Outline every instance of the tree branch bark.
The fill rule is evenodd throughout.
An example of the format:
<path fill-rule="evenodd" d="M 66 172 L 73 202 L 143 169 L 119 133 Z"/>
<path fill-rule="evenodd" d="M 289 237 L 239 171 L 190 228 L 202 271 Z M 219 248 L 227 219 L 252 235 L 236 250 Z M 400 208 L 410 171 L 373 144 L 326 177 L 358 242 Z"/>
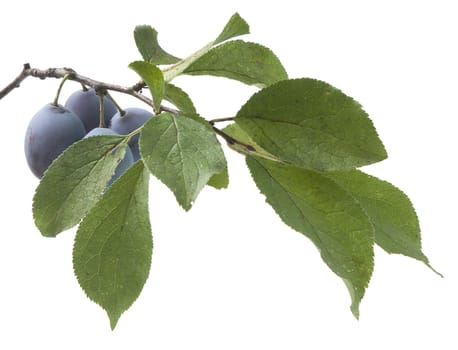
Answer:
<path fill-rule="evenodd" d="M 87 86 L 94 88 L 99 93 L 104 93 L 107 91 L 114 91 L 130 95 L 142 101 L 151 107 L 153 107 L 153 101 L 149 98 L 141 94 L 141 91 L 145 84 L 141 82 L 129 87 L 120 86 L 120 85 L 103 82 L 95 80 L 77 73 L 76 71 L 70 68 L 49 68 L 44 70 L 33 68 L 31 68 L 30 64 L 26 63 L 21 72 L 13 81 L 0 91 L 0 99 L 1 99 L 10 93 L 14 89 L 19 87 L 22 82 L 28 77 L 35 77 L 40 79 L 53 78 L 61 79 L 70 74 L 69 80 L 75 81 Z"/>

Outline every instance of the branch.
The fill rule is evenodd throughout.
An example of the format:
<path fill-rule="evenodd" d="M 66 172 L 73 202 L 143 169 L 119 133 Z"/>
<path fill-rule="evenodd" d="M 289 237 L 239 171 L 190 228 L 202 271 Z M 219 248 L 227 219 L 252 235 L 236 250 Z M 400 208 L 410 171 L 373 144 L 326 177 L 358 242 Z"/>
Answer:
<path fill-rule="evenodd" d="M 221 130 L 215 127 L 210 123 L 215 133 L 222 137 L 229 145 L 232 145 L 237 144 L 243 147 L 248 151 L 252 152 L 256 152 L 256 148 L 251 145 L 240 141 L 232 137 Z"/>
<path fill-rule="evenodd" d="M 13 81 L 0 91 L 0 100 L 16 88 L 18 88 L 22 82 L 28 77 L 34 77 L 42 79 L 51 78 L 55 78 L 59 79 L 63 78 L 67 75 L 69 75 L 69 80 L 75 81 L 87 86 L 94 88 L 98 93 L 105 93 L 109 90 L 127 94 L 136 98 L 147 104 L 151 107 L 153 107 L 153 101 L 149 98 L 141 94 L 141 91 L 145 84 L 141 82 L 130 87 L 126 87 L 114 84 L 107 83 L 95 80 L 79 74 L 74 70 L 70 68 L 51 68 L 44 70 L 36 69 L 30 67 L 30 64 L 26 63 L 21 72 Z"/>
<path fill-rule="evenodd" d="M 208 122 L 212 125 L 215 125 L 213 124 L 220 122 L 233 121 L 236 119 L 233 117 L 228 117 L 226 118 L 219 118 L 211 120 Z"/>
<path fill-rule="evenodd" d="M 126 87 L 114 84 L 107 83 L 95 80 L 79 74 L 74 70 L 70 68 L 50 68 L 43 70 L 32 68 L 29 63 L 25 63 L 21 72 L 13 81 L 0 91 L 0 100 L 21 84 L 27 77 L 33 77 L 41 79 L 51 78 L 62 79 L 66 77 L 69 80 L 75 81 L 87 86 L 94 88 L 100 94 L 105 94 L 109 91 L 114 91 L 126 94 L 134 97 L 142 101 L 154 109 L 153 100 L 141 94 L 141 90 L 145 87 L 145 82 L 139 82 L 130 87 Z M 242 142 L 230 136 L 214 126 L 215 123 L 225 121 L 231 121 L 235 118 L 222 118 L 209 121 L 215 133 L 222 137 L 230 145 L 238 144 L 250 152 L 256 152 L 256 148 L 251 145 Z M 179 111 L 165 106 L 161 106 L 160 110 L 172 113 L 179 113 Z"/>

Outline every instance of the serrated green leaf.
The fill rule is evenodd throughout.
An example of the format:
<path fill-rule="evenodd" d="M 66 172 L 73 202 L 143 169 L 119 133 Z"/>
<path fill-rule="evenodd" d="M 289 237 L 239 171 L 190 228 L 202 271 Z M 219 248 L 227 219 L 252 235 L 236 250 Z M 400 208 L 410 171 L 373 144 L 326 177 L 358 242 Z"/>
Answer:
<path fill-rule="evenodd" d="M 228 187 L 229 183 L 229 177 L 228 170 L 227 166 L 226 166 L 223 171 L 219 173 L 214 175 L 209 179 L 208 184 L 210 186 L 215 188 L 216 189 L 225 189 Z"/>
<path fill-rule="evenodd" d="M 226 158 L 224 159 L 225 165 L 226 163 L 224 170 L 218 174 L 214 174 L 209 180 L 207 184 L 208 185 L 217 189 L 224 189 L 228 187 L 229 183 L 229 177 Z M 192 119 L 197 122 L 203 125 L 209 132 L 214 133 L 213 129 L 210 123 L 206 119 L 195 113 L 193 114 L 189 114 L 185 117 Z"/>
<path fill-rule="evenodd" d="M 175 195 L 178 202 L 185 210 L 189 210 L 202 189 L 213 175 L 221 173 L 226 166 L 226 161 L 220 145 L 211 129 L 207 125 L 186 116 L 162 113 L 145 124 L 140 137 L 140 149 L 143 160 L 151 173 L 168 186 Z"/>
<path fill-rule="evenodd" d="M 147 85 L 150 91 L 153 98 L 155 112 L 159 113 L 162 100 L 165 94 L 165 86 L 164 77 L 162 71 L 157 67 L 153 64 L 143 61 L 136 61 L 129 64 L 129 68 L 133 69 L 142 79 Z"/>
<path fill-rule="evenodd" d="M 302 167 L 324 171 L 346 170 L 380 161 L 386 158 L 386 152 L 369 117 L 357 102 L 334 87 L 322 81 L 304 78 L 300 79 L 281 81 L 264 89 L 253 95 L 237 114 L 235 119 L 237 124 L 259 145 L 271 154 L 285 162 Z"/>
<path fill-rule="evenodd" d="M 210 75 L 234 79 L 249 85 L 255 85 L 259 87 L 264 87 L 288 78 L 286 71 L 277 57 L 270 49 L 258 44 L 238 40 L 225 43 L 212 49 L 191 64 L 183 73 L 193 75 Z"/>
<path fill-rule="evenodd" d="M 254 180 L 261 193 L 266 196 L 266 200 L 287 225 L 311 239 L 320 251 L 322 258 L 332 271 L 342 278 L 349 289 L 352 300 L 351 309 L 355 317 L 359 318 L 359 305 L 367 287 L 373 270 L 373 254 L 374 230 L 368 217 L 355 199 L 334 182 L 317 172 L 280 163 L 253 157 L 247 157 L 247 164 Z"/>
<path fill-rule="evenodd" d="M 230 19 L 226 25 L 223 30 L 217 38 L 213 43 L 217 44 L 232 38 L 242 35 L 249 34 L 249 26 L 247 22 L 236 12 Z"/>
<path fill-rule="evenodd" d="M 335 182 L 353 196 L 359 203 L 370 219 L 375 229 L 375 242 L 388 253 L 401 254 L 421 261 L 431 268 L 429 261 L 422 251 L 421 246 L 421 238 L 419 222 L 414 208 L 409 198 L 399 189 L 388 182 L 379 179 L 364 173 L 358 170 L 354 170 L 346 172 L 341 172 L 329 173 L 323 174 Z"/>
<path fill-rule="evenodd" d="M 89 298 L 104 308 L 109 316 L 111 328 L 114 329 L 122 313 L 129 308 L 139 295 L 148 277 L 151 262 L 152 250 L 152 239 L 148 207 L 148 184 L 149 174 L 145 169 L 142 162 L 138 161 L 117 180 L 113 184 L 82 221 L 75 238 L 73 253 L 73 261 L 74 271 L 80 285 Z"/>
<path fill-rule="evenodd" d="M 173 64 L 179 61 L 180 59 L 164 51 L 160 46 L 157 38 L 158 34 L 155 29 L 148 25 L 140 25 L 135 28 L 134 33 L 134 38 L 138 49 L 144 60 L 153 64 L 158 65 L 169 64 Z"/>
<path fill-rule="evenodd" d="M 170 102 L 184 114 L 189 114 L 187 113 L 193 114 L 197 112 L 194 105 L 188 94 L 180 88 L 172 84 L 168 83 L 165 86 L 165 94 L 164 99 Z"/>
<path fill-rule="evenodd" d="M 37 188 L 33 200 L 33 214 L 36 226 L 44 236 L 52 237 L 65 230 L 77 225 L 97 200 L 114 173 L 118 164 L 124 157 L 126 144 L 123 136 L 95 136 L 80 141 L 72 145 L 51 164 Z"/>

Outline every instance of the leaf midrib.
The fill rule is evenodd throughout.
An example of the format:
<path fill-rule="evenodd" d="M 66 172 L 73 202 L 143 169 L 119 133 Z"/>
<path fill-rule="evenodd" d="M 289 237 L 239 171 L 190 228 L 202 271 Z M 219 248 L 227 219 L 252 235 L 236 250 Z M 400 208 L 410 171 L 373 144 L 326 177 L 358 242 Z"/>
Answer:
<path fill-rule="evenodd" d="M 360 151 L 358 153 L 363 152 L 370 155 L 371 159 L 379 159 L 380 155 L 376 153 L 372 152 L 368 152 L 368 150 L 360 147 L 357 147 L 353 144 L 349 144 L 347 140 L 339 138 L 334 134 L 310 127 L 303 124 L 304 121 L 300 123 L 296 123 L 283 120 L 277 120 L 267 119 L 260 117 L 248 117 L 244 116 L 237 118 L 249 120 L 253 122 L 256 126 L 257 130 L 262 132 L 266 138 L 268 138 L 282 153 L 282 147 L 279 147 L 277 143 L 269 136 L 265 133 L 259 122 L 269 123 L 276 124 L 286 124 L 297 128 L 310 130 L 312 132 L 317 134 L 321 134 L 331 138 L 339 142 L 339 148 L 344 148 L 348 151 L 351 151 L 351 157 L 364 160 L 366 159 L 359 156 L 356 156 L 354 151 Z M 334 118 L 339 116 L 335 115 L 331 116 L 320 116 L 320 118 Z M 346 158 L 343 156 L 338 157 L 335 153 L 331 153 L 333 157 L 342 158 Z"/>

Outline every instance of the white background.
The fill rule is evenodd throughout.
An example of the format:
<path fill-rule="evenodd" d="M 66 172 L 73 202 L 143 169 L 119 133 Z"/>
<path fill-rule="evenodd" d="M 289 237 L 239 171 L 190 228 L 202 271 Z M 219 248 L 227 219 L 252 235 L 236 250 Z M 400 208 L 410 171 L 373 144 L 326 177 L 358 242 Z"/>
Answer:
<path fill-rule="evenodd" d="M 151 182 L 150 207 L 155 247 L 150 276 L 139 298 L 122 317 L 113 333 L 104 311 L 86 298 L 72 273 L 71 256 L 74 229 L 52 240 L 42 237 L 32 222 L 31 199 L 38 182 L 28 170 L 23 153 L 23 137 L 28 121 L 41 106 L 52 100 L 58 81 L 30 79 L 0 102 L 2 161 L 0 179 L 0 349 L 9 349 L 273 349 L 437 349 L 458 349 L 456 332 L 458 311 L 456 174 L 458 121 L 457 16 L 453 1 L 284 1 L 276 2 L 224 1 L 57 1 L 3 1 L 0 16 L 0 88 L 12 81 L 26 61 L 39 68 L 67 66 L 96 79 L 128 86 L 138 79 L 126 64 L 139 58 L 131 33 L 136 24 L 149 24 L 157 28 L 164 49 L 184 57 L 213 39 L 236 10 L 250 23 L 252 35 L 245 38 L 269 46 L 279 57 L 292 77 L 313 77 L 327 81 L 361 102 L 372 118 L 389 154 L 388 159 L 365 170 L 401 187 L 413 201 L 421 221 L 424 251 L 434 267 L 446 276 L 443 280 L 421 263 L 401 256 L 391 256 L 376 247 L 376 269 L 361 307 L 361 321 L 356 321 L 349 310 L 350 300 L 343 282 L 324 265 L 314 247 L 307 238 L 283 225 L 252 183 L 241 156 L 228 151 L 231 183 L 228 190 L 205 189 L 189 214 L 181 210 L 168 190 L 153 178 Z M 175 81 L 191 94 L 199 111 L 206 118 L 231 117 L 256 89 L 229 80 L 186 76 Z M 128 97 L 115 95 L 124 106 L 141 105 Z M 63 90 L 63 100 L 79 86 L 70 82 Z"/>

